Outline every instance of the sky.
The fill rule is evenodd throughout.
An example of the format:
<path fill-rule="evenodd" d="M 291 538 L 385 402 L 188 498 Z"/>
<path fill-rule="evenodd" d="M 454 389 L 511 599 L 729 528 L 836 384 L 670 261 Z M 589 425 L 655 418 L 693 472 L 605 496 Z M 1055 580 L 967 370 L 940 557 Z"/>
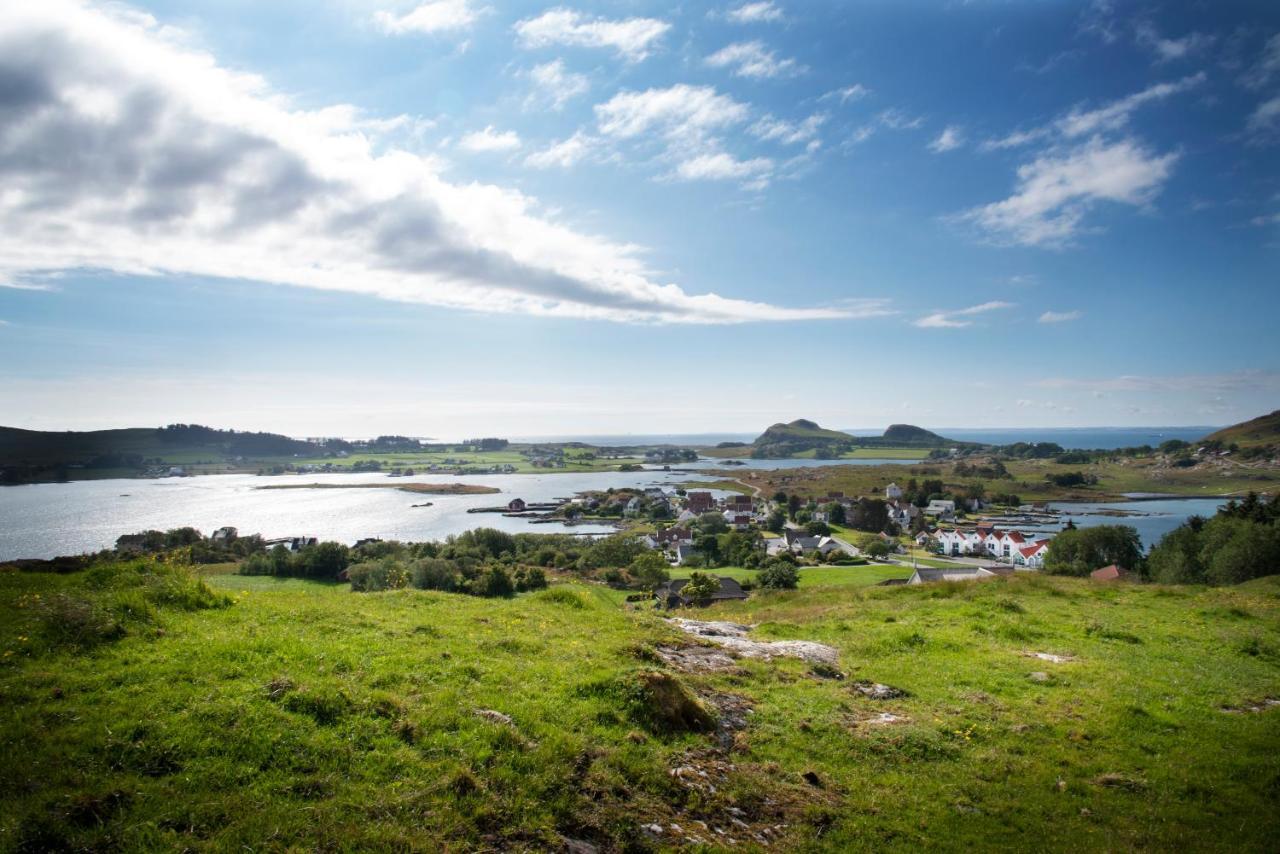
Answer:
<path fill-rule="evenodd" d="M 801 416 L 824 424 L 998 427 L 1229 424 L 1280 406 L 1280 5 L 1270 2 L 1123 3 L 1118 0 L 734 0 L 724 3 L 336 0 L 89 2 L 0 3 L 0 424 L 57 431 L 189 422 L 310 436 L 748 432 Z"/>

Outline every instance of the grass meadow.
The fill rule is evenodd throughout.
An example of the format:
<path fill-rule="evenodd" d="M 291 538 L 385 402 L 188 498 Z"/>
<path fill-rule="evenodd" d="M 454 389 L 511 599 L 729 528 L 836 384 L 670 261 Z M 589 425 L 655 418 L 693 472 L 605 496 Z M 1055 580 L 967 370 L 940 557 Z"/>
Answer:
<path fill-rule="evenodd" d="M 607 851 L 706 850 L 1273 850 L 1280 835 L 1280 710 L 1264 702 L 1280 696 L 1280 587 L 1273 578 L 1230 589 L 1117 586 L 1043 576 L 897 588 L 866 587 L 884 566 L 803 570 L 798 591 L 763 592 L 694 615 L 756 624 L 755 638 L 816 640 L 839 649 L 841 675 L 790 659 L 740 659 L 721 671 L 682 672 L 663 662 L 659 650 L 693 644 L 649 608 L 629 608 L 609 589 L 575 582 L 501 601 L 419 590 L 355 595 L 345 585 L 236 576 L 137 561 L 62 576 L 0 570 L 0 850 L 562 850 L 575 839 Z M 855 688 L 864 679 L 903 691 L 896 699 L 871 700 Z M 1038 652 L 1069 657 L 1056 663 L 1029 656 Z"/>

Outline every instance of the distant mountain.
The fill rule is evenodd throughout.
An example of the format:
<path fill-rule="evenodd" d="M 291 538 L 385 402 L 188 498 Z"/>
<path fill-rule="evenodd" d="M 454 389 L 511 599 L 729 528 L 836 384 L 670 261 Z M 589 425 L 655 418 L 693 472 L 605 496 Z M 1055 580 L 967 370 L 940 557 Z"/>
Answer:
<path fill-rule="evenodd" d="M 895 424 L 889 426 L 885 431 L 882 438 L 893 441 L 902 441 L 913 444 L 933 444 L 940 445 L 948 443 L 948 440 L 926 429 L 912 425 L 902 424 Z"/>
<path fill-rule="evenodd" d="M 218 430 L 197 425 L 176 424 L 161 428 L 134 428 L 79 432 L 71 431 L 38 431 L 0 426 L 0 482 L 19 482 L 64 477 L 66 469 L 80 469 L 124 475 L 159 466 L 185 465 L 201 462 L 220 462 L 229 458 L 270 458 L 319 455 L 322 451 L 315 445 L 278 434 Z"/>
<path fill-rule="evenodd" d="M 974 443 L 956 442 L 914 425 L 899 424 L 891 425 L 880 437 L 858 437 L 845 432 L 827 429 L 808 419 L 798 419 L 788 423 L 776 423 L 754 440 L 752 455 L 759 458 L 786 458 L 813 451 L 820 457 L 837 457 L 842 453 L 857 447 L 912 448 L 972 447 Z"/>
<path fill-rule="evenodd" d="M 1280 409 L 1267 414 L 1217 431 L 1205 437 L 1202 441 L 1220 441 L 1225 445 L 1236 444 L 1243 447 L 1280 444 Z"/>
<path fill-rule="evenodd" d="M 820 427 L 817 423 L 807 419 L 797 419 L 788 423 L 777 423 L 769 427 L 765 432 L 755 439 L 753 444 L 758 446 L 783 442 L 802 442 L 814 444 L 829 444 L 833 442 L 849 442 L 855 439 L 849 434 Z"/>

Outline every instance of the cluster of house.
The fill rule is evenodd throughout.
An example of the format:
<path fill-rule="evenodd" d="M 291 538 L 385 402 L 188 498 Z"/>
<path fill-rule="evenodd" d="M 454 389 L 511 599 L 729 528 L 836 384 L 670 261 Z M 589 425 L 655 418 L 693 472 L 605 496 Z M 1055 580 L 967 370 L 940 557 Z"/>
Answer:
<path fill-rule="evenodd" d="M 931 538 L 937 545 L 937 553 L 946 556 L 984 556 L 1006 561 L 1016 566 L 1031 568 L 1042 568 L 1049 548 L 1049 539 L 1035 539 L 1016 531 L 1004 531 L 991 527 L 979 526 L 971 530 L 951 529 L 919 534 L 916 539 L 921 546 Z"/>

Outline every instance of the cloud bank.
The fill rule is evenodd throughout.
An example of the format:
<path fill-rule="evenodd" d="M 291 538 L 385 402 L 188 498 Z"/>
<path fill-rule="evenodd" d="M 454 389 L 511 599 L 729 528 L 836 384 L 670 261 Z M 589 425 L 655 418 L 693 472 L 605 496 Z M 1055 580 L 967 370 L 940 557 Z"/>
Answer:
<path fill-rule="evenodd" d="M 469 310 L 645 322 L 714 323 L 847 317 L 858 313 L 841 308 L 790 308 L 685 291 L 679 285 L 657 282 L 635 246 L 576 232 L 541 214 L 536 200 L 510 189 L 483 183 L 453 184 L 441 178 L 436 160 L 377 144 L 386 121 L 368 121 L 351 105 L 301 110 L 259 77 L 226 68 L 150 17 L 115 5 L 95 8 L 64 0 L 0 5 L 0 279 L 12 280 L 64 270 L 95 269 L 135 275 L 185 274 L 319 288 Z M 645 124 L 645 118 L 617 116 L 615 131 Z M 695 126 L 708 115 L 686 116 Z"/>

